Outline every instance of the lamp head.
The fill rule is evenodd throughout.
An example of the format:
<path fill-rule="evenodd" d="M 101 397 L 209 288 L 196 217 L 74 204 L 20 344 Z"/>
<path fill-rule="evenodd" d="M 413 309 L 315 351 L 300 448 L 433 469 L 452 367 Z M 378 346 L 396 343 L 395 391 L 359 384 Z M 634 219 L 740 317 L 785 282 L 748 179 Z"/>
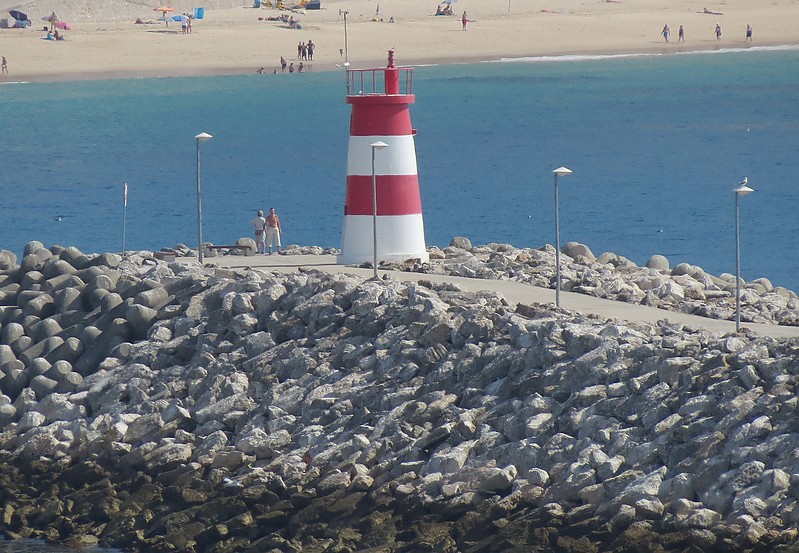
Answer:
<path fill-rule="evenodd" d="M 571 174 L 572 172 L 571 170 L 563 166 L 560 167 L 552 171 L 555 174 L 562 177 Z"/>
<path fill-rule="evenodd" d="M 748 177 L 744 177 L 744 179 L 740 182 L 738 188 L 734 189 L 734 193 L 739 196 L 744 196 L 754 191 L 752 188 L 748 187 Z"/>
<path fill-rule="evenodd" d="M 203 132 L 195 136 L 195 139 L 199 142 L 205 142 L 209 140 L 214 137 L 212 135 L 205 132 Z"/>
<path fill-rule="evenodd" d="M 370 145 L 373 149 L 377 150 L 381 150 L 387 148 L 388 146 L 389 145 L 381 141 L 378 141 L 371 144 Z"/>

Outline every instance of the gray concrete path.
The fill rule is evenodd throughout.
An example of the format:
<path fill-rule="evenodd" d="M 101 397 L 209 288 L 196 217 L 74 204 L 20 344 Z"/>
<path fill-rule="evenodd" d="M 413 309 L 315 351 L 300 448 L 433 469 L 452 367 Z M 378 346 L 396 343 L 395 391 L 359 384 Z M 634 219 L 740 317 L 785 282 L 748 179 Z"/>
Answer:
<path fill-rule="evenodd" d="M 736 331 L 734 322 L 707 318 L 640 305 L 603 299 L 577 293 L 561 292 L 561 307 L 587 314 L 594 314 L 601 317 L 626 321 L 655 322 L 664 319 L 674 323 L 694 325 L 714 332 L 729 333 Z M 512 281 L 478 279 L 454 276 L 380 270 L 380 274 L 389 274 L 396 279 L 407 282 L 425 280 L 437 283 L 446 282 L 455 283 L 463 289 L 469 291 L 494 291 L 500 293 L 512 304 L 555 304 L 555 290 Z M 269 271 L 292 272 L 301 268 L 316 269 L 331 273 L 344 272 L 370 278 L 374 270 L 337 265 L 333 255 L 275 255 L 205 257 L 205 263 L 222 267 L 239 268 L 250 268 Z M 778 338 L 799 337 L 799 327 L 746 323 L 741 326 L 762 335 Z M 196 262 L 196 258 L 178 258 L 186 262 Z"/>

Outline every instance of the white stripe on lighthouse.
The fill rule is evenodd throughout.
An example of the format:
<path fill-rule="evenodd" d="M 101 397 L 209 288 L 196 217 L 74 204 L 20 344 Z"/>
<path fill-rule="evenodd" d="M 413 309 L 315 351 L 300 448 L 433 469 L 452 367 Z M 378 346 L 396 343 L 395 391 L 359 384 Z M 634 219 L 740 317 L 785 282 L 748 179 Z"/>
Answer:
<path fill-rule="evenodd" d="M 429 255 L 426 250 L 422 214 L 411 214 L 398 216 L 377 216 L 378 260 L 383 261 L 403 261 L 407 259 L 419 259 L 423 262 L 429 261 Z M 336 259 L 338 264 L 357 264 L 373 260 L 372 226 L 374 221 L 371 215 L 359 216 L 350 215 L 346 217 L 342 239 L 342 243 L 347 245 Z"/>
<path fill-rule="evenodd" d="M 410 135 L 401 135 L 399 136 L 350 136 L 348 149 L 347 170 L 348 175 L 372 175 L 371 161 L 372 157 L 371 144 L 377 141 L 384 141 L 389 147 L 375 153 L 375 175 L 417 175 L 417 170 L 414 137 Z"/>

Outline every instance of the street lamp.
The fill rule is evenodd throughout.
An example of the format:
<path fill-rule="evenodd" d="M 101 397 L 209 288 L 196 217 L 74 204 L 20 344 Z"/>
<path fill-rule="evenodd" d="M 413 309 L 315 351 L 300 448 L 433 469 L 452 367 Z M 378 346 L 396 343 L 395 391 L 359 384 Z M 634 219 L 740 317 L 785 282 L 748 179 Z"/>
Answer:
<path fill-rule="evenodd" d="M 740 332 L 740 244 L 739 221 L 739 197 L 744 196 L 754 191 L 748 185 L 748 178 L 744 176 L 744 179 L 740 182 L 738 187 L 734 189 L 735 199 L 735 229 L 736 251 L 736 309 L 735 316 L 736 332 Z"/>
<path fill-rule="evenodd" d="M 210 140 L 213 136 L 204 132 L 195 136 L 196 142 L 196 181 L 197 203 L 198 225 L 198 259 L 201 266 L 204 262 L 202 233 L 202 204 L 201 195 L 200 172 L 200 143 Z"/>
<path fill-rule="evenodd" d="M 373 262 L 374 278 L 378 279 L 377 262 L 377 196 L 376 183 L 375 160 L 375 151 L 385 149 L 389 145 L 381 141 L 378 141 L 370 144 L 371 150 L 372 187 L 373 211 Z"/>
<path fill-rule="evenodd" d="M 123 189 L 123 218 L 122 241 L 122 253 L 124 257 L 126 250 L 126 225 L 127 215 L 128 193 L 128 183 L 125 181 Z"/>
<path fill-rule="evenodd" d="M 556 274 L 556 307 L 560 308 L 561 271 L 560 273 L 560 249 L 559 226 L 558 189 L 558 176 L 565 176 L 571 174 L 571 170 L 562 166 L 554 170 L 553 169 L 554 179 L 555 216 L 555 220 Z"/>
<path fill-rule="evenodd" d="M 346 67 L 349 65 L 348 54 L 348 46 L 347 23 L 347 17 L 350 12 L 345 10 L 342 13 L 344 21 L 345 46 L 344 50 L 345 60 Z"/>
<path fill-rule="evenodd" d="M 345 43 L 344 52 L 345 60 L 343 64 L 344 69 L 345 73 L 346 83 L 346 88 L 348 97 L 350 93 L 350 83 L 348 71 L 350 64 L 348 60 L 348 46 L 347 23 L 347 16 L 349 13 L 349 11 L 345 10 L 340 12 L 342 13 L 344 20 L 344 27 Z"/>

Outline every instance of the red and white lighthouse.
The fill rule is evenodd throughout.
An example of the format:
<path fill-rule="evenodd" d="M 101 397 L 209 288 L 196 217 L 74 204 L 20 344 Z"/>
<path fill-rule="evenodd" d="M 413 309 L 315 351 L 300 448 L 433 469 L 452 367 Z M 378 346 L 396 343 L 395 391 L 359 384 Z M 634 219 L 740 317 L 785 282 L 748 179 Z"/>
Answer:
<path fill-rule="evenodd" d="M 389 52 L 387 68 L 347 70 L 347 103 L 352 105 L 348 151 L 345 214 L 342 236 L 341 252 L 337 259 L 338 264 L 355 264 L 373 260 L 375 249 L 378 261 L 402 261 L 413 258 L 427 261 L 420 193 L 418 180 L 414 138 L 415 132 L 411 124 L 409 107 L 415 100 L 412 90 L 412 67 L 395 67 L 393 50 Z M 373 186 L 376 191 L 376 203 L 373 194 Z"/>

